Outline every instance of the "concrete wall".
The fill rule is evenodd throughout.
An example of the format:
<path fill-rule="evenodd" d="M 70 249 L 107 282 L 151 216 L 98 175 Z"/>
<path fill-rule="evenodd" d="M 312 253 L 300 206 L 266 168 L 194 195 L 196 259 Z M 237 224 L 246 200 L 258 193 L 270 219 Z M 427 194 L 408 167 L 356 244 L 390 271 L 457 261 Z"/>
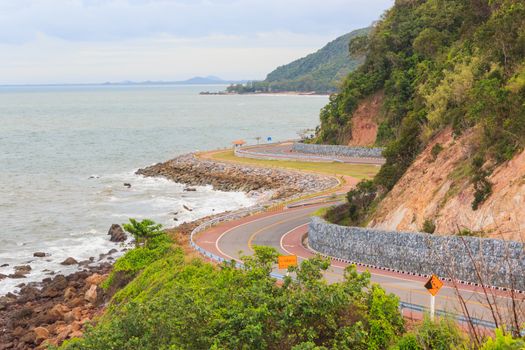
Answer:
<path fill-rule="evenodd" d="M 427 274 L 435 274 L 441 277 L 458 279 L 466 282 L 479 283 L 472 261 L 475 261 L 484 279 L 484 283 L 494 286 L 521 290 L 525 290 L 525 244 L 517 242 L 473 237 L 442 236 L 423 233 L 384 231 L 375 229 L 355 227 L 348 227 L 330 224 L 318 217 L 314 217 L 309 225 L 308 240 L 310 247 L 323 254 L 365 264 L 416 273 Z M 469 258 L 469 249 L 471 253 L 473 258 Z"/>
<path fill-rule="evenodd" d="M 321 155 L 330 155 L 352 157 L 378 158 L 382 158 L 382 153 L 383 149 L 381 148 L 353 147 L 336 145 L 328 145 L 308 144 L 297 142 L 292 145 L 292 151 L 306 153 Z"/>

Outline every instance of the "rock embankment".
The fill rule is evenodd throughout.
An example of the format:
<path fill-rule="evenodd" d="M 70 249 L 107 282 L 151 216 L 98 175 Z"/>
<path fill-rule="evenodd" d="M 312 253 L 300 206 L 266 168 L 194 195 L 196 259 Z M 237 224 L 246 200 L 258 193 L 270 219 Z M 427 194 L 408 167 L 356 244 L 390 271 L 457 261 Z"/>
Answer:
<path fill-rule="evenodd" d="M 81 337 L 86 324 L 103 309 L 104 303 L 109 297 L 100 286 L 112 266 L 108 263 L 104 263 L 98 266 L 66 276 L 58 275 L 52 278 L 47 278 L 40 283 L 30 283 L 22 287 L 18 295 L 8 294 L 0 298 L 0 350 L 11 349 L 45 349 L 50 344 L 57 345 L 70 338 Z"/>
<path fill-rule="evenodd" d="M 253 192 L 271 191 L 273 199 L 287 198 L 300 193 L 309 193 L 335 186 L 336 180 L 332 178 L 313 174 L 308 174 L 281 169 L 266 168 L 200 159 L 191 154 L 186 154 L 163 163 L 159 163 L 137 171 L 137 174 L 148 176 L 161 176 L 179 183 L 195 186 L 212 185 L 216 190 Z"/>

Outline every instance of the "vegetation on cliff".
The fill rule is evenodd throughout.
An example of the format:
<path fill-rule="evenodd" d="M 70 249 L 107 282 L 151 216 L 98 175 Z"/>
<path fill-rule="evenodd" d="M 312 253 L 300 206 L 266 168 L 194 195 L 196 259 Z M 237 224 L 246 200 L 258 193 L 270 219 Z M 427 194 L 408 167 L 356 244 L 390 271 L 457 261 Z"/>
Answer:
<path fill-rule="evenodd" d="M 351 42 L 353 53 L 367 55 L 364 64 L 346 77 L 340 93 L 332 95 L 329 104 L 321 111 L 321 125 L 317 132 L 316 141 L 320 143 L 338 143 L 351 124 L 352 115 L 362 99 L 378 91 L 385 91 L 376 144 L 386 147 L 384 154 L 387 160 L 371 186 L 366 186 L 360 196 L 367 197 L 372 191 L 381 195 L 391 190 L 424 147 L 442 130 L 450 126 L 457 137 L 471 128 L 478 134 L 473 149 L 471 181 L 476 193 L 471 207 L 476 210 L 491 194 L 491 184 L 488 177 L 495 166 L 512 157 L 525 146 L 525 2 L 518 0 L 397 0 L 394 7 L 388 11 L 366 39 L 359 37 Z M 368 207 L 357 208 L 366 212 Z"/>
<path fill-rule="evenodd" d="M 351 39 L 368 34 L 370 28 L 356 30 L 337 38 L 316 52 L 283 66 L 279 67 L 267 75 L 266 79 L 262 81 L 231 85 L 227 90 L 229 92 L 244 93 L 263 92 L 278 92 L 291 91 L 304 92 L 331 93 L 337 91 L 339 85 L 343 79 L 348 73 L 356 68 L 363 60 L 363 56 L 349 57 L 349 44 Z"/>

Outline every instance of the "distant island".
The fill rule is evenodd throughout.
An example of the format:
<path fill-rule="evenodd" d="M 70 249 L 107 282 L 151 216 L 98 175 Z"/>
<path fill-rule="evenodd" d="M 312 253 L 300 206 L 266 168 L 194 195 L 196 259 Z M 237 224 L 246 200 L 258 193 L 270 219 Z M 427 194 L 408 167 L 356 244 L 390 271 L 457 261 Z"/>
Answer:
<path fill-rule="evenodd" d="M 364 60 L 364 56 L 355 57 L 351 57 L 349 53 L 349 43 L 354 37 L 366 36 L 370 33 L 371 27 L 356 30 L 339 37 L 326 45 L 316 52 L 294 61 L 288 64 L 279 67 L 267 75 L 266 79 L 262 81 L 251 81 L 243 83 L 232 83 L 223 94 L 268 93 L 282 93 L 286 92 L 326 94 L 337 92 L 340 83 L 349 73 L 357 68 Z"/>

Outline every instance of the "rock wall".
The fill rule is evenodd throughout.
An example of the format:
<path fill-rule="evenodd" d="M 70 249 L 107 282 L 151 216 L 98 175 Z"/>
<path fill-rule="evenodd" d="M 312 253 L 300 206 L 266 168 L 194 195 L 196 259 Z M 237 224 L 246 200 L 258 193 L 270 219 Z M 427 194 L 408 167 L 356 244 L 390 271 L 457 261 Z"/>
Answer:
<path fill-rule="evenodd" d="M 435 274 L 442 277 L 451 278 L 474 283 L 480 283 L 474 267 L 473 260 L 479 269 L 485 284 L 501 287 L 525 290 L 525 244 L 517 242 L 473 237 L 441 236 L 422 233 L 387 231 L 369 228 L 353 227 L 348 227 L 330 224 L 318 217 L 314 217 L 309 225 L 308 238 L 309 245 L 315 250 L 323 254 L 365 264 L 416 273 L 427 274 Z"/>
<path fill-rule="evenodd" d="M 295 152 L 307 153 L 321 155 L 332 155 L 349 157 L 368 158 L 382 158 L 382 148 L 356 147 L 343 146 L 337 145 L 329 145 L 307 144 L 297 142 L 292 147 L 292 151 Z"/>

